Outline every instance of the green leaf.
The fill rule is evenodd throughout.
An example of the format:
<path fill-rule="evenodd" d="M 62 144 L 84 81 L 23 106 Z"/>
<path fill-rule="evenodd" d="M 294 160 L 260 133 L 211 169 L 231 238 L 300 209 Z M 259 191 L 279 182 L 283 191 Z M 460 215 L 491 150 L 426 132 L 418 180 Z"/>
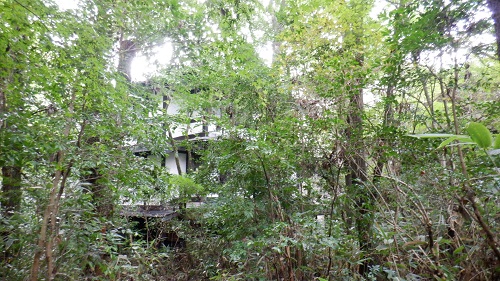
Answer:
<path fill-rule="evenodd" d="M 468 126 L 467 128 L 467 132 L 468 132 L 472 140 L 481 148 L 487 148 L 491 146 L 492 144 L 492 137 L 490 131 L 483 125 L 479 123 L 475 122 L 471 122 Z"/>
<path fill-rule="evenodd" d="M 493 148 L 496 149 L 500 149 L 500 135 L 496 135 L 496 136 Z"/>
<path fill-rule="evenodd" d="M 454 250 L 453 254 L 455 255 L 460 253 L 463 252 L 463 251 L 465 248 L 463 245 L 459 247 L 455 250 Z"/>
<path fill-rule="evenodd" d="M 463 143 L 463 142 L 467 143 L 472 142 L 472 139 L 470 137 L 463 135 L 455 135 L 447 139 L 440 144 L 437 149 L 438 149 L 442 148 L 446 146 L 452 142 L 456 140 L 457 140 Z"/>
<path fill-rule="evenodd" d="M 278 247 L 275 246 L 271 248 L 278 253 L 281 253 L 281 251 Z"/>
<path fill-rule="evenodd" d="M 457 136 L 458 135 L 450 134 L 443 134 L 437 133 L 435 134 L 408 134 L 407 136 L 419 138 L 449 138 Z"/>

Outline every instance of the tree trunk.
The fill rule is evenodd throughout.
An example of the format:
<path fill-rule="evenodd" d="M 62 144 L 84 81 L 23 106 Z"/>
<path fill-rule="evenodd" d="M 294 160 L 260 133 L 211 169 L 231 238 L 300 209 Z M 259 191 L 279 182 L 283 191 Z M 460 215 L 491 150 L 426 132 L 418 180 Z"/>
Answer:
<path fill-rule="evenodd" d="M 22 165 L 18 161 L 14 161 L 7 163 L 6 159 L 1 159 L 3 165 L 1 175 L 1 192 L 0 196 L 1 212 L 5 223 L 8 223 L 8 219 L 11 218 L 14 213 L 19 212 L 22 200 L 21 177 Z M 7 146 L 11 146 L 13 140 L 6 136 L 6 132 L 12 129 L 6 120 L 10 109 L 8 104 L 7 95 L 7 89 L 9 84 L 13 83 L 14 79 L 14 74 L 18 74 L 18 69 L 15 67 L 3 70 L 0 79 L 0 144 L 2 149 L 12 149 L 17 155 L 20 150 L 18 149 L 19 143 L 15 144 L 16 149 L 6 148 Z M 5 51 L 5 57 L 13 57 L 16 65 L 18 61 L 16 54 L 9 53 L 10 46 L 8 45 Z M 0 232 L 0 239 L 8 240 L 7 239 L 11 232 L 10 230 Z M 11 254 L 11 249 L 6 249 L 3 258 L 7 259 Z M 17 243 L 15 242 L 11 247 L 15 248 Z M 15 109 L 16 105 L 10 105 Z"/>
<path fill-rule="evenodd" d="M 273 53 L 272 58 L 272 62 L 273 64 L 276 60 L 281 48 L 282 42 L 277 39 L 280 32 L 282 32 L 283 28 L 282 24 L 278 22 L 278 17 L 277 19 L 276 13 L 280 12 L 286 8 L 286 1 L 284 0 L 271 0 L 268 5 L 268 9 L 273 9 L 276 4 L 275 12 L 272 17 L 271 22 L 272 20 L 272 30 L 274 38 L 273 42 L 272 43 L 272 49 Z"/>
<path fill-rule="evenodd" d="M 365 35 L 363 20 L 366 15 L 359 14 L 352 25 L 346 26 L 345 39 L 343 46 L 346 51 L 353 50 L 352 53 L 346 55 L 352 56 L 352 61 L 353 69 L 346 70 L 345 77 L 353 77 L 346 82 L 345 87 L 345 91 L 349 96 L 346 134 L 348 143 L 346 158 L 349 172 L 346 176 L 346 184 L 348 192 L 354 196 L 355 204 L 355 222 L 360 250 L 366 255 L 372 252 L 373 245 L 371 240 L 373 235 L 372 231 L 373 225 L 372 215 L 373 199 L 372 193 L 367 184 L 367 172 L 366 151 L 365 144 L 363 140 L 363 116 L 364 112 L 363 89 L 365 83 L 365 79 L 362 69 L 364 65 L 364 56 L 361 50 L 364 46 L 363 38 Z M 349 5 L 351 12 L 364 13 L 369 9 L 363 1 L 346 2 L 342 2 Z M 369 268 L 372 263 L 370 259 L 365 256 L 358 270 L 359 274 L 366 277 L 369 272 Z"/>
<path fill-rule="evenodd" d="M 107 186 L 102 183 L 103 177 L 98 168 L 94 167 L 89 169 L 90 173 L 89 175 L 85 177 L 85 181 L 91 184 L 89 188 L 91 192 L 94 206 L 97 214 L 101 217 L 108 219 L 110 219 L 114 212 L 114 204 L 113 195 L 111 191 Z"/>
<path fill-rule="evenodd" d="M 21 180 L 21 167 L 17 166 L 3 166 L 2 169 L 2 192 L 1 196 L 2 214 L 4 223 L 9 224 L 9 220 L 15 213 L 19 211 L 22 199 Z M 6 248 L 2 256 L 1 260 L 7 260 L 17 251 L 19 247 L 18 243 L 14 242 L 10 247 Z M 0 239 L 7 240 L 11 233 L 10 228 L 4 228 L 5 230 L 0 233 Z"/>
<path fill-rule="evenodd" d="M 363 126 L 362 122 L 363 106 L 363 93 L 361 88 L 353 92 L 349 102 L 350 111 L 348 117 L 348 126 L 346 133 L 349 145 L 349 152 L 347 156 L 347 160 L 349 172 L 346 176 L 346 185 L 350 193 L 355 195 L 356 212 L 355 219 L 356 227 L 358 235 L 358 240 L 361 252 L 368 253 L 372 247 L 371 239 L 372 235 L 372 223 L 371 215 L 372 197 L 367 185 L 367 166 L 365 156 L 365 150 L 362 138 Z M 364 276 L 368 273 L 370 262 L 366 260 L 359 266 L 359 273 Z"/>
<path fill-rule="evenodd" d="M 124 75 L 127 79 L 129 81 L 131 81 L 132 76 L 131 75 L 131 67 L 132 61 L 136 54 L 137 49 L 135 43 L 131 40 L 121 40 L 120 43 L 119 58 L 118 71 Z"/>
<path fill-rule="evenodd" d="M 486 237 L 486 242 L 493 252 L 496 257 L 497 261 L 497 267 L 500 262 L 500 250 L 497 243 L 497 236 L 483 217 L 480 211 L 477 200 L 476 192 L 473 187 L 474 186 L 469 185 L 469 182 L 464 182 L 462 185 L 462 191 L 465 197 L 470 203 L 473 210 L 474 215 L 473 217 L 478 223 L 481 227 Z M 453 121 L 455 132 L 458 135 L 460 132 L 459 128 L 459 124 L 457 112 L 458 111 L 456 102 L 457 100 L 456 98 L 458 90 L 458 66 L 455 62 L 454 73 L 454 82 L 453 87 L 454 88 L 450 89 L 451 94 L 450 96 L 452 108 Z M 469 177 L 465 160 L 461 146 L 457 146 L 457 150 L 462 171 L 463 177 L 468 178 Z"/>
<path fill-rule="evenodd" d="M 21 167 L 17 166 L 3 166 L 2 169 L 2 200 L 1 200 L 3 216 L 7 218 L 12 216 L 15 212 L 19 211 L 20 206 L 22 197 L 21 186 Z"/>
<path fill-rule="evenodd" d="M 89 174 L 83 179 L 91 185 L 89 189 L 92 194 L 93 202 L 97 214 L 102 217 L 108 219 L 112 218 L 114 211 L 114 201 L 112 192 L 109 187 L 102 183 L 104 176 L 100 171 L 99 167 L 93 167 L 88 170 Z M 131 40 L 124 40 L 120 39 L 119 43 L 120 45 L 119 54 L 118 71 L 125 76 L 125 77 L 130 83 L 131 79 L 131 63 L 137 51 L 135 43 Z M 90 145 L 101 141 L 98 136 L 94 136 L 87 139 L 87 144 Z"/>
<path fill-rule="evenodd" d="M 87 170 L 87 176 L 85 176 L 83 180 L 92 185 L 89 188 L 92 195 L 93 202 L 97 215 L 110 220 L 114 212 L 114 198 L 111 189 L 102 182 L 104 177 L 104 176 L 101 172 L 99 167 L 92 167 Z M 131 67 L 132 61 L 136 54 L 137 50 L 135 42 L 131 40 L 123 39 L 123 33 L 121 33 L 118 41 L 119 45 L 119 58 L 117 70 L 130 82 L 131 80 Z M 100 136 L 89 136 L 89 138 L 85 141 L 87 145 L 92 145 L 101 142 Z M 107 17 L 106 11 L 107 7 L 98 6 L 98 13 L 102 16 L 98 17 L 104 21 Z M 107 28 L 108 36 L 112 37 L 115 30 L 112 25 Z M 119 126 L 120 122 L 116 125 Z M 118 121 L 120 118 L 118 115 Z"/>
<path fill-rule="evenodd" d="M 169 141 L 172 147 L 172 151 L 174 152 L 174 156 L 178 175 L 183 175 L 182 170 L 180 162 L 179 154 L 177 145 L 176 144 L 172 134 L 170 128 L 168 128 L 168 135 Z"/>
<path fill-rule="evenodd" d="M 47 262 L 47 280 L 53 280 L 55 273 L 53 250 L 57 247 L 56 234 L 56 229 L 55 224 L 58 213 L 61 196 L 63 192 L 65 182 L 70 174 L 71 168 L 71 162 L 66 164 L 64 159 L 65 151 L 60 150 L 51 158 L 51 162 L 64 169 L 59 168 L 55 170 L 52 182 L 52 186 L 50 191 L 48 203 L 45 208 L 40 230 L 38 234 L 37 246 L 33 257 L 33 262 L 31 266 L 29 280 L 34 281 L 38 280 L 41 259 L 44 252 Z M 62 135 L 67 138 L 70 134 L 73 123 L 71 118 L 67 116 L 66 125 Z M 75 92 L 73 92 L 69 106 L 69 112 L 73 113 L 76 96 Z"/>
<path fill-rule="evenodd" d="M 500 0 L 488 0 L 488 5 L 492 13 L 492 18 L 494 22 L 495 32 L 496 41 L 497 47 L 497 59 L 500 60 Z"/>

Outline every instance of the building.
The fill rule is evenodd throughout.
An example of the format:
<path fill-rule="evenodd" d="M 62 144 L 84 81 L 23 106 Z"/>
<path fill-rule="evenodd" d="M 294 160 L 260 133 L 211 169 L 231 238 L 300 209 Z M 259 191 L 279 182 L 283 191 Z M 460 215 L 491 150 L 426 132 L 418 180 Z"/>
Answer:
<path fill-rule="evenodd" d="M 140 86 L 146 87 L 153 93 L 152 97 L 157 101 L 158 105 L 156 112 L 150 112 L 150 116 L 169 116 L 171 120 L 184 119 L 189 118 L 189 123 L 172 122 L 171 124 L 161 124 L 165 141 L 169 149 L 154 152 L 138 143 L 133 144 L 133 151 L 134 155 L 152 160 L 156 167 L 164 168 L 173 177 L 186 174 L 196 169 L 199 165 L 200 157 L 197 152 L 205 147 L 205 143 L 209 140 L 217 138 L 220 134 L 216 126 L 207 122 L 203 112 L 193 112 L 187 113 L 183 110 L 182 101 L 174 99 L 168 86 L 160 87 L 152 87 L 149 83 L 144 83 Z M 148 241 L 158 233 L 162 233 L 162 237 L 156 237 L 166 245 L 183 245 L 182 239 L 171 231 L 159 232 L 144 227 L 151 221 L 169 222 L 174 219 L 182 219 L 181 209 L 199 206 L 203 198 L 197 197 L 182 198 L 182 192 L 177 190 L 177 199 L 175 193 L 169 202 L 154 198 L 145 202 L 132 202 L 125 200 L 121 213 L 130 220 L 136 222 L 137 229 L 141 232 L 144 239 Z M 192 90 L 189 94 L 196 95 L 200 90 Z"/>

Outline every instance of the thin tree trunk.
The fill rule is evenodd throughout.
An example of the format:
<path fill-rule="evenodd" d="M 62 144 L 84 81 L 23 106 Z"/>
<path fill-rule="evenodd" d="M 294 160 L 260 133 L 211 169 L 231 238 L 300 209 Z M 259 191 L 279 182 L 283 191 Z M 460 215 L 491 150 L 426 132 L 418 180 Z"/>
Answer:
<path fill-rule="evenodd" d="M 492 13 L 492 18 L 494 22 L 495 32 L 496 41 L 497 47 L 497 59 L 500 60 L 500 0 L 487 0 L 488 4 L 489 7 Z"/>
<path fill-rule="evenodd" d="M 2 214 L 5 223 L 9 223 L 9 218 L 19 211 L 22 199 L 21 180 L 21 170 L 22 170 L 20 166 L 5 166 L 1 168 L 2 170 L 2 189 L 1 187 L 2 192 L 0 196 L 2 208 Z M 10 247 L 6 248 L 0 260 L 8 260 L 19 247 L 17 243 L 14 242 Z M 4 228 L 0 233 L 0 239 L 7 240 L 11 233 L 10 228 Z"/>
<path fill-rule="evenodd" d="M 170 128 L 167 129 L 167 130 L 170 143 L 172 147 L 172 149 L 174 153 L 174 157 L 178 174 L 178 175 L 182 175 L 182 170 L 180 162 L 178 147 L 177 146 L 174 139 Z"/>
<path fill-rule="evenodd" d="M 47 240 L 50 231 L 55 231 L 54 227 L 51 230 L 49 226 L 55 224 L 55 221 L 59 207 L 60 194 L 62 193 L 64 179 L 68 177 L 70 172 L 70 163 L 64 169 L 58 168 L 55 171 L 49 196 L 49 202 L 45 208 L 40 231 L 38 237 L 37 246 L 34 254 L 33 261 L 30 272 L 30 281 L 36 281 L 38 278 L 40 267 L 40 263 L 43 252 L 46 252 L 46 259 L 48 263 L 47 280 L 52 280 L 54 276 L 54 269 L 52 253 L 53 254 L 52 245 L 54 245 L 54 241 Z M 54 162 L 56 167 L 64 167 L 64 151 L 60 150 L 52 158 L 52 162 Z M 69 116 L 66 120 L 66 124 L 63 135 L 66 139 L 68 137 L 73 126 L 72 120 Z M 73 112 L 76 95 L 73 91 L 69 107 L 69 112 Z"/>
<path fill-rule="evenodd" d="M 191 144 L 190 146 L 189 143 L 186 146 L 186 153 L 187 151 L 186 160 L 186 172 L 188 173 L 192 172 L 194 168 L 192 156 L 192 151 Z M 189 141 L 189 132 L 191 128 L 191 121 L 192 113 L 191 111 L 188 115 L 188 121 L 185 132 L 185 140 L 188 141 Z"/>
<path fill-rule="evenodd" d="M 379 185 L 380 179 L 383 173 L 384 166 L 387 161 L 387 157 L 384 157 L 382 149 L 386 145 L 388 145 L 386 139 L 382 138 L 383 139 L 379 139 L 379 146 L 377 146 L 377 150 L 376 163 L 373 174 L 373 182 L 374 186 Z M 383 128 L 387 128 L 393 124 L 394 117 L 394 113 L 392 105 L 394 87 L 392 83 L 387 87 L 386 96 L 387 99 L 385 105 L 384 111 Z"/>
<path fill-rule="evenodd" d="M 50 194 L 49 198 L 49 202 L 45 209 L 44 213 L 41 227 L 38 238 L 37 247 L 33 259 L 33 263 L 31 267 L 30 281 L 37 281 L 40 267 L 40 263 L 42 254 L 46 248 L 47 244 L 47 237 L 49 229 L 49 219 L 53 211 L 56 199 L 57 192 L 63 171 L 57 170 L 54 177 Z M 50 281 L 51 274 L 49 269 L 47 273 Z M 60 152 L 58 154 L 62 159 L 62 153 Z M 51 255 L 51 253 L 48 254 Z"/>
<path fill-rule="evenodd" d="M 3 217 L 10 218 L 14 213 L 19 211 L 22 198 L 21 185 L 21 170 L 22 170 L 20 166 L 3 166 L 2 169 L 2 195 L 1 200 Z"/>
<path fill-rule="evenodd" d="M 478 205 L 477 205 L 475 192 L 468 182 L 464 182 L 462 186 L 462 191 L 469 202 L 473 208 L 474 214 L 473 218 L 478 222 L 484 232 L 486 237 L 486 241 L 488 245 L 492 250 L 497 259 L 497 262 L 500 263 L 500 251 L 497 244 L 496 239 L 496 235 L 492 231 L 490 227 L 486 222 L 480 212 Z M 454 85 L 452 89 L 450 89 L 451 95 L 451 102 L 455 134 L 460 134 L 457 116 L 456 101 L 456 96 L 458 89 L 458 67 L 455 61 Z M 457 146 L 457 150 L 462 171 L 465 178 L 468 178 L 468 173 L 464 157 L 463 152 L 460 146 Z"/>
<path fill-rule="evenodd" d="M 17 161 L 3 164 L 5 165 L 1 168 L 1 190 L 0 199 L 2 216 L 5 218 L 5 222 L 17 212 L 19 212 L 22 199 L 22 192 L 21 185 L 22 165 Z M 8 85 L 14 81 L 14 74 L 18 72 L 16 68 L 5 71 L 6 76 L 0 78 L 0 134 L 3 135 L 0 140 L 5 143 L 0 143 L 4 147 L 7 147 L 3 145 L 8 143 L 14 140 L 4 139 L 4 131 L 5 132 L 11 130 L 11 129 L 5 118 L 9 112 L 8 99 L 6 91 L 8 87 Z M 5 230 L 0 233 L 0 239 L 8 240 L 7 239 L 11 232 L 10 230 Z M 5 253 L 2 258 L 7 259 L 11 256 L 11 249 L 6 249 Z M 17 64 L 18 60 L 15 54 L 9 54 L 9 56 L 13 56 Z M 14 242 L 10 248 L 14 248 L 18 243 Z M 6 54 L 7 57 L 9 47 L 7 47 Z"/>
<path fill-rule="evenodd" d="M 284 0 L 271 0 L 268 5 L 269 9 L 270 10 L 274 8 L 273 6 L 277 4 L 276 11 L 273 13 L 271 21 L 272 21 L 272 29 L 274 37 L 273 41 L 272 42 L 272 52 L 273 50 L 272 63 L 274 63 L 275 62 L 277 57 L 280 52 L 282 42 L 278 41 L 278 37 L 279 33 L 283 30 L 283 26 L 278 22 L 278 17 L 277 19 L 276 13 L 281 11 L 281 10 L 285 9 L 286 5 L 286 1 Z M 279 5 L 277 2 L 280 1 Z"/>
<path fill-rule="evenodd" d="M 166 132 L 168 137 L 168 141 L 169 141 L 172 148 L 173 154 L 174 152 L 174 157 L 178 174 L 178 175 L 182 175 L 182 170 L 180 162 L 179 154 L 177 144 L 176 145 L 175 140 L 173 137 L 170 126 L 166 123 L 163 124 L 164 129 Z M 166 116 L 168 108 L 170 104 L 170 100 L 165 94 L 163 97 L 163 105 L 164 113 Z"/>

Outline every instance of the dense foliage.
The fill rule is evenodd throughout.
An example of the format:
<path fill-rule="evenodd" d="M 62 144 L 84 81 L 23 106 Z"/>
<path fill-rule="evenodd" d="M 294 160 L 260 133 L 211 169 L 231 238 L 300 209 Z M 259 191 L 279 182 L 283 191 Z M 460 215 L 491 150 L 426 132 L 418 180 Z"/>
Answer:
<path fill-rule="evenodd" d="M 279 0 L 170 0 L 166 1 L 80 0 L 77 8 L 65 10 L 49 0 L 0 0 L 0 163 L 1 169 L 0 280 L 498 280 L 500 276 L 500 196 L 500 59 L 499 55 L 500 5 L 497 0 L 451 1 Z M 168 221 L 145 219 L 144 225 L 123 218 L 123 204 L 150 204 L 154 202 L 179 206 L 179 218 Z M 159 55 L 156 46 L 171 41 L 173 54 L 168 64 L 162 65 L 143 82 L 136 82 L 131 72 L 135 55 Z M 217 137 L 190 141 L 172 136 L 172 132 L 184 130 L 187 137 L 192 121 L 217 128 Z M 175 153 L 178 175 L 171 175 L 158 160 Z M 183 239 L 182 247 L 169 247 L 158 242 L 165 232 Z M 177 154 L 182 148 L 194 160 L 183 174 Z M 197 208 L 185 208 L 193 197 L 204 197 L 206 202 Z M 177 115 L 166 115 L 171 102 L 180 106 Z M 149 157 L 136 153 L 139 146 Z"/>

